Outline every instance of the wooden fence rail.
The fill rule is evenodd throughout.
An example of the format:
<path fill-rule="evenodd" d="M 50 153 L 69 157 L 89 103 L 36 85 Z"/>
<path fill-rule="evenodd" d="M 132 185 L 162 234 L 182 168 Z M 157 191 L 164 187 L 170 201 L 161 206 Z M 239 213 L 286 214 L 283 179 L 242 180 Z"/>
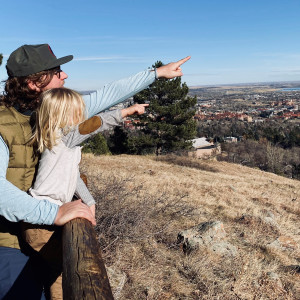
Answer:
<path fill-rule="evenodd" d="M 77 218 L 64 225 L 63 232 L 63 300 L 113 300 L 113 297 L 106 270 L 102 258 L 99 244 L 96 238 L 95 230 L 89 221 Z"/>

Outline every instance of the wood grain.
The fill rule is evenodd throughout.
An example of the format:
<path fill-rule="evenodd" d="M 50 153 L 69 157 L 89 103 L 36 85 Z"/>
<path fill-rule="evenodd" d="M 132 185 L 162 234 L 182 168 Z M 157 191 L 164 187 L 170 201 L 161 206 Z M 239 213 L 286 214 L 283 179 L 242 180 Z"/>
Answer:
<path fill-rule="evenodd" d="M 102 258 L 99 244 L 96 238 L 95 232 L 90 222 L 84 219 L 77 218 L 67 223 L 63 229 L 63 298 L 66 300 L 91 300 L 95 299 L 104 300 L 108 300 L 113 299 L 113 297 L 106 270 Z"/>

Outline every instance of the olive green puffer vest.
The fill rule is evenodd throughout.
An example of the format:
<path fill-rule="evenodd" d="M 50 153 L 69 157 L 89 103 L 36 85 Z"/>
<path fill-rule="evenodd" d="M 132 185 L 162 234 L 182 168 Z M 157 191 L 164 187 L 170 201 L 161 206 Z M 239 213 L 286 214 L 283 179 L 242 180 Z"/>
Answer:
<path fill-rule="evenodd" d="M 0 133 L 9 150 L 9 160 L 6 179 L 23 191 L 28 191 L 32 184 L 35 172 L 35 167 L 38 160 L 34 155 L 32 146 L 26 145 L 26 144 L 32 133 L 31 127 L 29 122 L 31 117 L 21 114 L 12 107 L 8 108 L 0 105 Z M 19 224 L 8 221 L 2 217 L 0 217 L 0 246 L 15 248 L 20 248 L 18 240 L 19 232 Z"/>

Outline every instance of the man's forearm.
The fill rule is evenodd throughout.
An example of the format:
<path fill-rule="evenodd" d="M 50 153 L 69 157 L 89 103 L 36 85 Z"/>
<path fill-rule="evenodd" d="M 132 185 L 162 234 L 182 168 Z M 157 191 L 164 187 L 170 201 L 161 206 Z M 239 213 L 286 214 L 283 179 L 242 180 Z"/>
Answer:
<path fill-rule="evenodd" d="M 13 222 L 24 221 L 34 224 L 42 224 L 49 225 L 53 224 L 57 214 L 58 206 L 45 200 L 38 200 L 33 198 L 26 193 L 22 191 L 8 181 L 6 179 L 6 174 L 8 162 L 8 150 L 6 145 L 0 136 L 0 207 L 0 215 L 4 217 L 8 220 Z"/>
<path fill-rule="evenodd" d="M 34 224 L 39 224 L 52 225 L 56 217 L 59 206 L 50 202 L 46 200 L 38 200 L 28 195 L 27 193 L 23 192 L 6 180 L 7 179 L 0 178 L 0 215 L 4 217 L 8 220 L 14 222 L 23 221 Z"/>
<path fill-rule="evenodd" d="M 88 117 L 94 116 L 94 115 L 111 107 L 131 97 L 142 90 L 146 88 L 155 81 L 156 75 L 156 71 L 148 69 L 127 78 L 112 82 L 112 83 L 105 85 L 102 89 L 83 95 L 84 100 L 87 108 L 88 113 Z"/>

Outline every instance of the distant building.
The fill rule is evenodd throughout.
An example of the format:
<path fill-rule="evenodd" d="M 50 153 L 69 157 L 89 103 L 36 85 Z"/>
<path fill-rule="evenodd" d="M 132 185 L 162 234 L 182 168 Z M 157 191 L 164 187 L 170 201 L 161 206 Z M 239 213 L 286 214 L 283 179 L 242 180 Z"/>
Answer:
<path fill-rule="evenodd" d="M 216 147 L 213 142 L 208 142 L 205 137 L 200 137 L 202 138 L 193 139 L 192 142 L 193 150 L 188 152 L 188 154 L 190 157 L 201 158 L 207 158 L 215 155 L 221 152 L 221 150 L 219 146 Z"/>
<path fill-rule="evenodd" d="M 256 119 L 255 118 L 254 123 L 263 123 L 264 121 L 264 120 L 260 118 L 261 119 Z"/>
<path fill-rule="evenodd" d="M 252 122 L 252 117 L 246 114 L 238 114 L 237 117 L 239 120 L 248 122 Z"/>
<path fill-rule="evenodd" d="M 231 137 L 233 136 L 229 137 L 225 137 L 224 140 L 225 142 L 234 143 L 232 142 L 236 143 L 237 141 L 237 137 Z"/>
<path fill-rule="evenodd" d="M 127 118 L 127 119 L 123 121 L 123 127 L 126 129 L 133 130 L 137 130 L 142 129 L 138 125 L 140 122 L 140 120 Z"/>
<path fill-rule="evenodd" d="M 204 112 L 198 111 L 196 115 L 195 113 L 194 119 L 199 120 L 226 120 L 237 119 L 242 121 L 251 122 L 253 121 L 251 116 L 247 114 L 243 113 L 228 112 L 218 111 L 208 114 Z"/>

